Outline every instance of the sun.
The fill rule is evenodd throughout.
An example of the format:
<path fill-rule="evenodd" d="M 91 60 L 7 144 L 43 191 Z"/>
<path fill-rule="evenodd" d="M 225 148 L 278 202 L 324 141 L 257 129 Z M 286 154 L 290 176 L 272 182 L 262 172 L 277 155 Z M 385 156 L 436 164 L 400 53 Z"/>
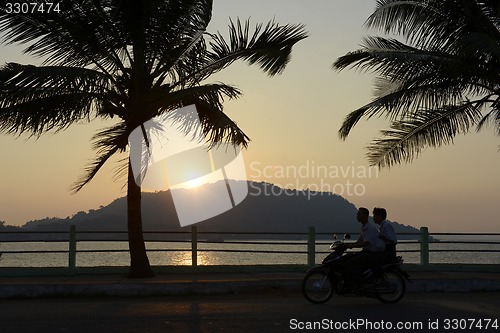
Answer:
<path fill-rule="evenodd" d="M 197 178 L 186 182 L 184 187 L 187 189 L 193 189 L 198 187 L 204 184 L 202 178 Z"/>

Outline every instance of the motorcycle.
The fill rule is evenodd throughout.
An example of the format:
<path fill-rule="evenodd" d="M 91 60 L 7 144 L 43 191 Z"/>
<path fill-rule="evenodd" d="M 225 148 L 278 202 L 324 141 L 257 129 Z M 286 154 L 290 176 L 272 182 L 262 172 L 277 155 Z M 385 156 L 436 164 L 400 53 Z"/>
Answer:
<path fill-rule="evenodd" d="M 351 287 L 346 281 L 343 273 L 342 262 L 348 257 L 353 255 L 353 253 L 346 253 L 346 247 L 343 241 L 336 241 L 329 247 L 332 251 L 322 262 L 322 264 L 309 270 L 303 280 L 302 285 L 302 291 L 305 298 L 310 302 L 316 304 L 322 304 L 328 301 L 335 293 L 339 295 L 350 296 L 362 296 L 375 298 L 384 303 L 397 303 L 402 299 L 406 291 L 406 281 L 411 282 L 409 278 L 409 274 L 401 268 L 403 261 L 401 256 L 396 257 L 395 260 L 381 265 L 383 274 L 379 277 L 375 276 L 373 270 L 369 268 L 363 272 L 362 277 L 364 282 L 361 288 L 357 288 Z M 344 239 L 350 239 L 350 234 L 345 234 Z"/>

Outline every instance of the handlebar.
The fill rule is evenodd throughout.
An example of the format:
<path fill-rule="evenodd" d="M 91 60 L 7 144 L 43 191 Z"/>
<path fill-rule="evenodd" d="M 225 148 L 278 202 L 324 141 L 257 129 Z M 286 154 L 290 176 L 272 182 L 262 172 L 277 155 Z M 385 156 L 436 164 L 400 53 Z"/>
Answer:
<path fill-rule="evenodd" d="M 347 250 L 347 246 L 343 242 L 337 241 L 332 244 L 331 244 L 330 248 L 331 250 L 336 252 L 337 253 L 342 253 L 346 251 Z"/>

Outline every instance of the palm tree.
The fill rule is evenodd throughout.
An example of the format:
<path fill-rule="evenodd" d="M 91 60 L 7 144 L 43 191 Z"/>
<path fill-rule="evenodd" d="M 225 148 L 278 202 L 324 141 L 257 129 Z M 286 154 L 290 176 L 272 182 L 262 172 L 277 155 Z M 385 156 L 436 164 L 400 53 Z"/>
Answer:
<path fill-rule="evenodd" d="M 372 165 L 382 167 L 412 161 L 425 147 L 436 147 L 451 143 L 457 134 L 469 132 L 474 127 L 479 130 L 489 123 L 500 133 L 500 2 L 496 0 L 379 0 L 375 10 L 365 23 L 368 27 L 377 28 L 389 37 L 372 36 L 365 38 L 361 49 L 340 57 L 332 66 L 340 71 L 348 67 L 374 71 L 378 76 L 375 85 L 376 96 L 373 101 L 350 113 L 345 119 L 339 131 L 340 137 L 344 139 L 361 118 L 384 116 L 391 121 L 390 129 L 381 131 L 382 137 L 374 140 L 368 147 L 368 157 Z M 397 40 L 398 35 L 403 41 Z"/>
<path fill-rule="evenodd" d="M 239 90 L 223 83 L 206 83 L 206 79 L 238 60 L 257 65 L 270 76 L 281 73 L 290 59 L 292 46 L 307 36 L 302 25 L 280 25 L 272 21 L 265 25 L 259 24 L 251 34 L 249 22 L 230 21 L 228 42 L 218 33 L 207 33 L 206 28 L 211 19 L 212 0 L 66 0 L 60 3 L 60 12 L 9 13 L 4 6 L 0 13 L 0 31 L 5 33 L 4 42 L 27 44 L 26 53 L 44 58 L 44 63 L 40 66 L 9 63 L 0 68 L 0 132 L 16 134 L 28 133 L 36 137 L 46 132 L 63 130 L 72 124 L 97 118 L 117 118 L 115 125 L 98 132 L 93 139 L 97 154 L 95 160 L 87 167 L 84 175 L 72 188 L 76 192 L 91 180 L 111 156 L 127 150 L 128 135 L 137 127 L 156 116 L 190 104 L 196 105 L 208 142 L 225 140 L 245 147 L 250 139 L 223 111 L 224 98 L 234 99 L 241 94 Z M 127 190 L 129 247 L 131 260 L 129 277 L 147 277 L 153 275 L 146 253 L 142 231 L 141 206 L 141 189 L 135 183 L 128 157 L 124 168 L 128 170 Z"/>

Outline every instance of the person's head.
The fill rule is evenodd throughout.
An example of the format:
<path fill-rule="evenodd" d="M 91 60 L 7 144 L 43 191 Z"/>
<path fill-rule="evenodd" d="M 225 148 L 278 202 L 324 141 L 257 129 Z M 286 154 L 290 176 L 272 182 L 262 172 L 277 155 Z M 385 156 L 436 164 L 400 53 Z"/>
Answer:
<path fill-rule="evenodd" d="M 373 209 L 373 219 L 376 224 L 381 224 L 387 217 L 387 213 L 385 209 L 376 207 L 376 208 Z"/>
<path fill-rule="evenodd" d="M 369 210 L 368 209 L 364 207 L 360 207 L 358 210 L 357 214 L 357 218 L 358 222 L 362 223 L 363 224 L 367 223 L 368 221 L 369 214 Z"/>

